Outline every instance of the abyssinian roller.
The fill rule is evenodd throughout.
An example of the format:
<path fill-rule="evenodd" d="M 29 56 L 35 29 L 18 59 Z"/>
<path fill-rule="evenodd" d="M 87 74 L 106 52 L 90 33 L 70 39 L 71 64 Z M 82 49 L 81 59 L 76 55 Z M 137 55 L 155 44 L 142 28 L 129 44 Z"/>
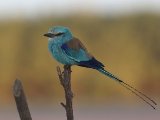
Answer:
<path fill-rule="evenodd" d="M 52 56 L 59 62 L 65 65 L 70 65 L 68 66 L 76 65 L 80 66 L 94 69 L 98 71 L 108 77 L 116 81 L 121 85 L 133 93 L 149 105 L 154 109 L 155 109 L 156 102 L 141 92 L 125 82 L 118 78 L 117 77 L 106 70 L 104 68 L 105 66 L 92 55 L 88 52 L 86 48 L 82 43 L 80 40 L 73 36 L 69 28 L 61 26 L 54 26 L 56 27 L 51 27 L 48 32 L 49 33 L 44 34 L 44 36 L 48 37 L 48 48 Z"/>

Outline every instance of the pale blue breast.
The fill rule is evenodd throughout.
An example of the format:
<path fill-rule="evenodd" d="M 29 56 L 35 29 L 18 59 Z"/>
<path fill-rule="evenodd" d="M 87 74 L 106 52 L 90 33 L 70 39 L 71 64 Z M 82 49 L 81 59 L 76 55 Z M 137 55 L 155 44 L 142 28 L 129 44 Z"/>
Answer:
<path fill-rule="evenodd" d="M 68 65 L 72 65 L 76 64 L 76 62 L 68 57 L 62 50 L 61 47 L 61 45 L 53 43 L 55 42 L 53 41 L 49 41 L 48 44 L 48 48 L 53 57 L 59 62 L 66 65 L 67 64 Z"/>

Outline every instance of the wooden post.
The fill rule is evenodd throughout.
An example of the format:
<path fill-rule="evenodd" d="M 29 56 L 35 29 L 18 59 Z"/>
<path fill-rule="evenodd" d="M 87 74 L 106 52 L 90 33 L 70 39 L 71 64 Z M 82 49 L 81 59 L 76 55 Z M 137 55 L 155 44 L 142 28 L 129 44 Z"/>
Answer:
<path fill-rule="evenodd" d="M 17 108 L 19 113 L 19 115 L 21 119 L 22 120 L 32 120 L 30 112 L 28 106 L 26 99 L 25 94 L 23 90 L 23 87 L 20 80 L 15 80 L 15 82 L 13 88 L 13 93 L 16 103 Z"/>
<path fill-rule="evenodd" d="M 59 66 L 58 68 L 57 66 L 57 70 L 60 82 L 63 87 L 65 94 L 66 103 L 64 104 L 62 101 L 61 104 L 65 109 L 66 111 L 67 120 L 74 120 L 73 111 L 72 103 L 73 95 L 71 88 L 71 66 L 66 65 L 64 66 L 64 70 L 62 73 Z"/>

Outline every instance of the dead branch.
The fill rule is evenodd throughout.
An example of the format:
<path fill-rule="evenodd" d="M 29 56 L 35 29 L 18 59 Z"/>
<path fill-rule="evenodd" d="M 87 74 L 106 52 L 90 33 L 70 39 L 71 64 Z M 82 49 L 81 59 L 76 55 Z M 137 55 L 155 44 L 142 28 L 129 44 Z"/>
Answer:
<path fill-rule="evenodd" d="M 71 66 L 66 65 L 64 66 L 64 70 L 62 73 L 60 68 L 58 65 L 57 70 L 57 71 L 59 78 L 60 82 L 63 87 L 65 94 L 66 103 L 64 104 L 63 102 L 59 103 L 65 108 L 66 112 L 67 120 L 74 120 L 73 111 L 72 103 L 73 95 L 71 88 Z"/>
<path fill-rule="evenodd" d="M 26 99 L 25 94 L 23 90 L 23 87 L 20 80 L 15 80 L 15 82 L 13 88 L 13 93 L 16 103 L 17 109 L 19 113 L 19 115 L 21 119 L 22 120 L 32 120 L 30 112 L 28 106 Z"/>

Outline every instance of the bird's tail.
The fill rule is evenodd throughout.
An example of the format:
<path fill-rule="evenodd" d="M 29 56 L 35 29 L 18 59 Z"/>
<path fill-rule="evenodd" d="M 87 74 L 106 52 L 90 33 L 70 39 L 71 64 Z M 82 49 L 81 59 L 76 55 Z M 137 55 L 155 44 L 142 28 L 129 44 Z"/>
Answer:
<path fill-rule="evenodd" d="M 121 85 L 126 88 L 126 89 L 130 91 L 145 102 L 146 103 L 152 107 L 154 109 L 155 109 L 155 105 L 157 105 L 157 103 L 149 97 L 143 93 L 133 87 L 127 83 L 126 83 L 115 76 L 109 72 L 104 69 L 97 69 L 99 72 L 113 79 L 114 80 L 115 80 L 121 84 L 119 85 Z"/>

